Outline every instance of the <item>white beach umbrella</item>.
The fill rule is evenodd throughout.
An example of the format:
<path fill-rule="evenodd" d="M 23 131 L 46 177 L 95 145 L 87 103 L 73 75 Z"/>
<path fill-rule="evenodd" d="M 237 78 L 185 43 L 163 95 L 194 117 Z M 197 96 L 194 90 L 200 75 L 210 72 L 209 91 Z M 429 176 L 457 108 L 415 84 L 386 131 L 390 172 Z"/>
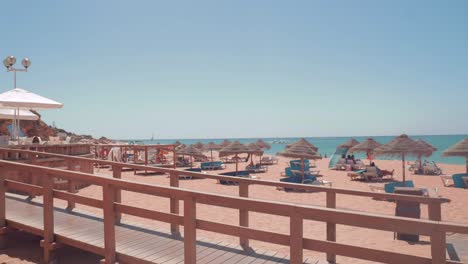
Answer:
<path fill-rule="evenodd" d="M 16 88 L 0 94 L 0 107 L 7 108 L 13 108 L 15 111 L 15 116 L 18 116 L 20 110 L 41 109 L 53 109 L 62 108 L 63 104 L 42 96 L 33 93 L 20 88 Z M 16 136 L 18 136 L 19 126 L 18 118 L 14 117 L 14 122 L 16 125 Z"/>
<path fill-rule="evenodd" d="M 38 120 L 39 118 L 40 117 L 28 110 L 19 110 L 18 114 L 17 112 L 16 114 L 16 109 L 6 108 L 0 108 L 0 119 L 8 119 L 8 120 L 12 119 L 12 120 L 16 118 L 18 120 Z"/>
<path fill-rule="evenodd" d="M 0 106 L 7 108 L 24 109 L 53 109 L 62 108 L 63 104 L 42 96 L 33 93 L 20 88 L 16 88 L 9 91 L 0 94 Z"/>

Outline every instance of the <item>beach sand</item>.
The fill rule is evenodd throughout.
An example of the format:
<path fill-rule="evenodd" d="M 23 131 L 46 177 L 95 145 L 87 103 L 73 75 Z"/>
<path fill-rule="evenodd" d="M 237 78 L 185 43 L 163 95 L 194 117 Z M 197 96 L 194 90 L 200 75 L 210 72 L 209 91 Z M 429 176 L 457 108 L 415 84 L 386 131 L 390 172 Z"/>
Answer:
<path fill-rule="evenodd" d="M 337 241 L 341 243 L 420 256 L 430 256 L 430 246 L 428 237 L 422 237 L 421 242 L 413 244 L 393 239 L 394 234 L 390 232 L 338 225 L 337 230 Z M 444 187 L 439 176 L 419 176 L 407 171 L 407 179 L 414 181 L 417 187 L 439 187 L 439 195 L 452 201 L 442 206 L 443 220 L 453 222 L 468 224 L 467 190 L 450 187 Z M 273 187 L 253 185 L 249 190 L 250 197 L 264 200 L 288 202 L 307 205 L 325 206 L 325 193 L 297 193 L 280 191 Z M 370 198 L 345 195 L 337 195 L 337 208 L 390 215 L 394 215 L 395 203 L 391 202 L 374 200 Z M 333 187 L 357 190 L 369 191 L 369 182 L 351 181 L 344 171 L 328 170 L 328 159 L 315 161 L 324 180 L 333 181 Z M 284 234 L 289 234 L 289 218 L 256 213 L 250 213 L 250 227 Z M 123 203 L 157 211 L 169 212 L 169 199 L 153 196 L 123 191 L 122 196 Z M 215 180 L 206 179 L 180 180 L 180 187 L 192 190 L 238 196 L 238 187 L 218 184 Z M 234 210 L 198 204 L 197 209 L 197 218 L 221 223 L 238 225 L 238 212 Z M 128 180 L 168 186 L 170 181 L 167 175 L 134 175 L 133 170 L 122 173 L 122 178 Z M 325 240 L 326 236 L 326 223 L 305 220 L 304 225 L 304 237 Z M 280 173 L 288 164 L 289 159 L 279 157 L 278 165 L 269 166 L 268 173 L 257 174 L 261 179 L 277 181 L 281 178 Z M 123 215 L 123 221 L 137 222 L 146 225 L 154 225 L 157 230 L 169 231 L 169 224 Z M 395 179 L 401 179 L 401 161 L 380 160 L 375 163 L 382 169 L 390 170 L 395 169 Z M 263 248 L 289 254 L 289 247 L 282 246 L 256 241 L 251 241 L 251 246 L 255 248 Z M 197 236 L 213 240 L 221 240 L 237 243 L 238 238 L 202 231 L 197 231 Z M 97 186 L 89 186 L 79 191 L 79 195 L 97 198 L 102 198 L 102 188 Z M 463 172 L 465 168 L 461 165 L 455 165 L 439 164 L 445 174 L 450 174 Z M 366 261 L 337 256 L 338 263 L 372 263 Z M 303 255 L 325 259 L 325 254 L 306 250 Z M 100 214 L 100 210 L 77 204 L 78 209 Z M 96 169 L 97 173 L 109 175 L 113 174 L 108 168 Z M 427 206 L 421 205 L 421 212 L 422 218 L 427 218 Z M 236 164 L 228 164 L 226 170 L 213 172 L 217 173 L 234 170 Z M 57 200 L 56 205 L 64 208 L 64 202 Z M 244 168 L 248 163 L 240 163 L 239 168 Z M 180 211 L 183 212 L 183 202 Z"/>

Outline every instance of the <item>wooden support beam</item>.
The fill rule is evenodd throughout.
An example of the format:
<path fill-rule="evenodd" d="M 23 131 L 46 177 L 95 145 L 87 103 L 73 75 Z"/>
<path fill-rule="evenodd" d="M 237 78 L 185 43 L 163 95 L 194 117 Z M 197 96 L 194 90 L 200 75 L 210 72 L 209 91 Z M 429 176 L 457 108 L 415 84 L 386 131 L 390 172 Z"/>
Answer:
<path fill-rule="evenodd" d="M 432 264 L 445 264 L 446 262 L 446 233 L 442 231 L 433 231 L 432 235 L 430 236 L 431 244 L 431 250 Z"/>
<path fill-rule="evenodd" d="M 113 176 L 114 179 L 121 179 L 122 169 L 122 167 L 113 165 L 115 166 L 112 166 Z M 121 190 L 120 188 L 116 188 L 115 190 L 114 188 L 115 196 L 115 202 L 117 203 L 121 203 L 122 201 L 121 194 Z M 120 212 L 115 214 L 117 223 L 120 223 L 121 219 L 121 214 Z"/>
<path fill-rule="evenodd" d="M 335 242 L 336 240 L 336 224 L 331 222 L 327 222 L 326 225 L 327 241 Z M 326 195 L 326 204 L 327 208 L 330 208 L 335 209 L 336 207 L 336 193 L 332 192 L 327 192 Z M 330 263 L 336 263 L 336 255 L 331 253 L 327 253 L 327 261 Z"/>
<path fill-rule="evenodd" d="M 290 218 L 290 263 L 293 264 L 302 264 L 303 262 L 303 217 L 297 214 L 293 214 Z"/>
<path fill-rule="evenodd" d="M 5 174 L 6 172 L 4 168 L 0 166 L 0 228 L 5 228 L 6 226 L 6 197 L 5 192 L 6 194 L 5 179 Z M 1 234 L 0 237 L 0 249 L 2 249 L 6 248 L 7 244 L 7 238 L 5 234 Z"/>
<path fill-rule="evenodd" d="M 44 174 L 44 177 L 42 178 L 43 184 L 43 226 L 44 224 L 43 230 L 44 230 L 42 243 L 43 247 L 43 259 L 44 263 L 56 263 L 56 257 L 54 253 L 54 246 L 53 246 L 55 238 L 54 237 L 54 216 L 53 187 L 54 177 L 51 175 Z"/>
<path fill-rule="evenodd" d="M 428 209 L 429 219 L 435 221 L 442 221 L 441 204 L 442 203 L 437 202 L 433 202 L 428 204 Z"/>
<path fill-rule="evenodd" d="M 104 225 L 104 243 L 105 251 L 104 255 L 105 259 L 104 263 L 108 264 L 112 264 L 116 263 L 116 251 L 115 228 L 115 223 L 116 219 L 114 207 L 115 195 L 114 187 L 109 184 L 103 184 L 103 209 L 104 221 L 103 219 Z"/>
<path fill-rule="evenodd" d="M 249 225 L 249 211 L 244 209 L 240 209 L 239 212 L 239 226 L 248 227 Z M 249 185 L 246 183 L 240 183 L 239 186 L 239 196 L 242 197 L 248 198 L 249 196 Z M 250 250 L 249 239 L 241 236 L 239 237 L 240 245 L 244 250 Z"/>
<path fill-rule="evenodd" d="M 72 179 L 68 179 L 67 182 L 67 191 L 71 193 L 75 193 L 75 184 L 73 180 Z M 75 169 L 75 164 L 73 160 L 68 160 L 67 163 L 67 169 L 70 171 L 74 171 Z M 69 200 L 68 202 L 67 200 L 67 206 L 66 210 L 71 211 L 75 208 L 75 202 Z"/>
<path fill-rule="evenodd" d="M 173 214 L 179 214 L 179 200 L 172 197 L 170 199 L 170 213 Z M 173 172 L 169 174 L 170 176 L 170 186 L 173 187 L 179 187 L 179 176 L 177 173 Z M 172 224 L 171 222 L 171 228 L 170 226 L 171 232 L 172 234 L 178 236 L 180 235 L 180 228 L 178 224 Z"/>
<path fill-rule="evenodd" d="M 190 196 L 184 199 L 184 264 L 196 264 L 196 203 L 193 197 Z"/>

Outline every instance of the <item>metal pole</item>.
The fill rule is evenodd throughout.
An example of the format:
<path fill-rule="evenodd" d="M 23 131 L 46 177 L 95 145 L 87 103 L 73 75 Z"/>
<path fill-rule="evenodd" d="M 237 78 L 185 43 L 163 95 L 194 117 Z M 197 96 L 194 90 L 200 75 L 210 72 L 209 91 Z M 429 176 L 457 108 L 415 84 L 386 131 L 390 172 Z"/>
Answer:
<path fill-rule="evenodd" d="M 16 71 L 17 70 L 13 69 L 14 75 L 14 87 L 12 88 L 16 88 Z"/>

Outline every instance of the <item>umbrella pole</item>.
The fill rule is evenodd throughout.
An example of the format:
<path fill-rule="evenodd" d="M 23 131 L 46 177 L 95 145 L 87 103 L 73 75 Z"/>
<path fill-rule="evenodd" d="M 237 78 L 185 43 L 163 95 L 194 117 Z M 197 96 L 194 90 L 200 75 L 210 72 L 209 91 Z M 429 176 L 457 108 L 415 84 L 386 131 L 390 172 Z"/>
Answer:
<path fill-rule="evenodd" d="M 403 153 L 402 156 L 402 161 L 403 177 L 403 185 L 406 186 L 406 182 L 405 171 L 405 153 Z"/>
<path fill-rule="evenodd" d="M 418 155 L 419 165 L 419 173 L 423 174 L 422 173 L 423 169 L 422 162 L 422 155 Z"/>
<path fill-rule="evenodd" d="M 238 156 L 236 153 L 235 157 L 236 161 L 236 171 L 235 175 L 239 174 L 238 173 Z"/>
<path fill-rule="evenodd" d="M 468 175 L 468 156 L 464 159 L 466 159 L 466 172 Z"/>
<path fill-rule="evenodd" d="M 304 181 L 305 172 L 304 159 L 305 158 L 301 158 L 301 165 L 302 177 L 301 182 Z"/>
<path fill-rule="evenodd" d="M 190 168 L 193 168 L 193 156 L 190 156 Z"/>
<path fill-rule="evenodd" d="M 211 162 L 213 162 L 213 150 L 212 149 L 210 150 L 211 154 Z"/>

